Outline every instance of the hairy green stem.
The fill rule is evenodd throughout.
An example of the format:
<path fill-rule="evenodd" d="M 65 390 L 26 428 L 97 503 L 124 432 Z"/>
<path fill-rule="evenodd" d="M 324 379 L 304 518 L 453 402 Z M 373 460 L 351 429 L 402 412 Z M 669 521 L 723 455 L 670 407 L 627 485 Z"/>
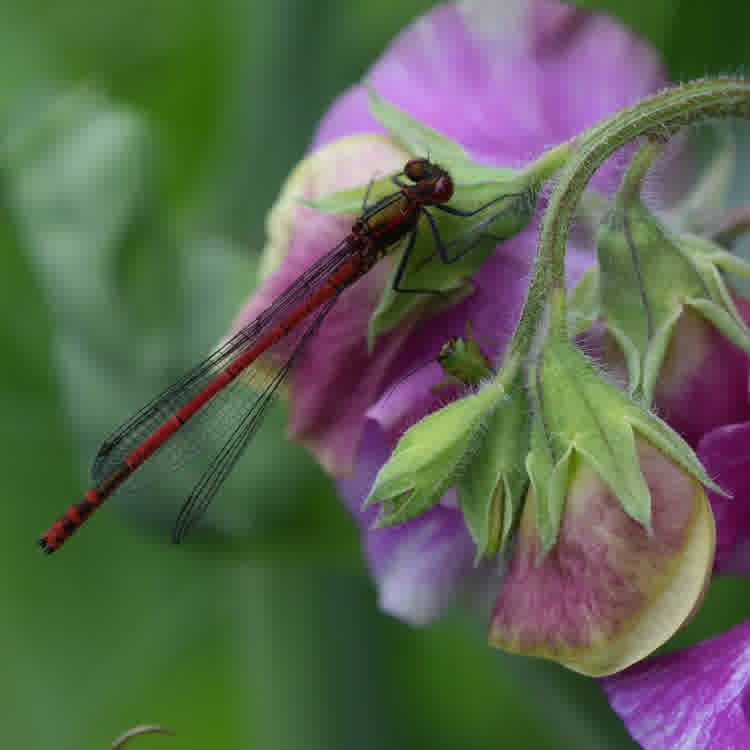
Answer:
<path fill-rule="evenodd" d="M 516 369 L 520 359 L 525 359 L 530 351 L 547 309 L 547 303 L 556 289 L 564 289 L 564 259 L 567 234 L 576 205 L 593 174 L 620 147 L 638 138 L 646 136 L 664 142 L 684 127 L 709 119 L 732 117 L 747 119 L 750 115 L 750 82 L 729 77 L 694 81 L 656 94 L 617 112 L 575 138 L 576 149 L 561 172 L 545 212 L 539 237 L 535 266 L 520 319 L 507 353 L 508 365 Z M 504 381 L 509 373 L 501 376 Z"/>
<path fill-rule="evenodd" d="M 647 173 L 654 162 L 663 151 L 666 145 L 666 141 L 659 137 L 650 136 L 646 138 L 633 156 L 623 176 L 615 198 L 615 207 L 620 212 L 625 211 L 629 205 L 640 199 L 643 183 Z"/>
<path fill-rule="evenodd" d="M 527 166 L 521 171 L 520 178 L 521 182 L 541 184 L 544 180 L 548 179 L 556 172 L 564 166 L 571 155 L 575 152 L 576 148 L 575 140 L 571 139 L 560 144 L 546 151 L 539 157 Z"/>

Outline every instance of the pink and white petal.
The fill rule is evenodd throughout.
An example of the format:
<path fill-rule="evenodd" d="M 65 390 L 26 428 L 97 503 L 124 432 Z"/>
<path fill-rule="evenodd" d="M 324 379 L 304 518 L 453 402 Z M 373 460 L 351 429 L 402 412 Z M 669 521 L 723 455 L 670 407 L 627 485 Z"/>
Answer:
<path fill-rule="evenodd" d="M 614 710 L 619 714 L 633 738 L 647 750 L 703 750 L 707 748 L 726 750 L 743 750 L 750 746 L 750 620 L 720 635 L 679 651 L 651 658 L 621 673 L 601 680 L 601 684 Z"/>
<path fill-rule="evenodd" d="M 635 438 L 640 464 L 652 496 L 652 534 L 624 513 L 621 503 L 581 459 L 572 474 L 557 543 L 540 563 L 534 492 L 529 490 L 510 567 L 497 600 L 490 627 L 490 642 L 506 650 L 552 659 L 582 673 L 594 676 L 616 672 L 643 658 L 668 639 L 696 610 L 710 576 L 715 541 L 713 520 L 703 489 L 681 468 L 644 439 Z"/>
<path fill-rule="evenodd" d="M 377 472 L 391 452 L 377 423 L 368 422 L 363 440 L 362 458 L 354 475 L 337 483 L 340 492 L 361 529 L 370 570 L 376 582 L 381 609 L 414 625 L 424 625 L 434 620 L 455 602 L 468 587 L 469 579 L 485 577 L 486 572 L 473 569 L 474 545 L 458 509 L 439 505 L 414 520 L 391 527 L 376 529 L 371 528 L 377 514 L 376 506 L 361 509 L 362 500 L 367 494 Z"/>
<path fill-rule="evenodd" d="M 363 414 L 384 389 L 386 373 L 411 330 L 408 322 L 389 334 L 379 337 L 374 354 L 367 353 L 367 324 L 389 273 L 388 263 L 381 263 L 351 289 L 344 290 L 315 338 L 314 346 L 307 348 L 296 364 L 291 381 L 290 435 L 308 444 L 323 466 L 333 474 L 342 474 L 351 470 L 356 459 L 363 423 Z M 265 257 L 275 259 L 265 281 L 251 297 L 233 325 L 233 332 L 249 323 L 269 305 L 309 266 L 336 246 L 351 229 L 352 217 L 323 214 L 301 203 L 301 199 L 313 199 L 363 182 L 363 176 L 382 169 L 395 170 L 402 165 L 407 155 L 386 138 L 361 136 L 342 140 L 311 155 L 292 174 L 269 218 L 269 243 Z M 294 349 L 300 334 L 292 334 L 278 344 L 265 359 L 268 366 L 278 366 Z"/>
<path fill-rule="evenodd" d="M 403 32 L 374 66 L 367 81 L 395 103 L 461 141 L 492 163 L 517 164 L 575 133 L 604 113 L 594 104 L 584 112 L 573 106 L 565 117 L 551 114 L 566 103 L 558 98 L 560 77 L 565 71 L 591 77 L 591 85 L 606 90 L 605 98 L 621 96 L 627 102 L 663 82 L 656 59 L 641 42 L 635 41 L 613 20 L 549 2 L 520 2 L 506 4 L 481 3 L 438 6 Z M 357 291 L 368 304 L 357 307 L 354 292 L 345 292 L 330 318 L 332 334 L 324 342 L 322 329 L 315 349 L 324 356 L 303 359 L 292 382 L 293 401 L 290 434 L 307 442 L 326 468 L 339 476 L 352 468 L 362 428 L 364 409 L 406 373 L 435 355 L 446 335 L 461 335 L 466 319 L 484 337 L 482 319 L 488 321 L 487 330 L 500 347 L 516 322 L 518 305 L 535 245 L 535 230 L 531 228 L 503 246 L 477 276 L 477 292 L 466 301 L 409 336 L 408 325 L 379 340 L 375 358 L 368 359 L 359 331 L 364 331 L 374 299 L 383 287 L 387 263 L 359 282 Z M 315 215 L 310 208 L 296 207 L 299 219 L 277 221 L 291 239 L 284 266 L 253 300 L 241 320 L 259 311 L 292 278 L 349 230 L 343 218 Z M 315 146 L 358 130 L 379 130 L 367 111 L 364 89 L 358 88 L 343 96 L 322 123 Z M 332 179 L 316 175 L 297 196 L 314 197 L 328 190 L 363 181 L 364 175 L 399 167 L 404 159 L 387 154 L 380 160 L 372 152 L 359 158 L 351 154 L 356 173 L 344 163 L 344 149 Z M 584 61 L 599 34 L 607 37 L 606 59 L 643 56 L 640 81 L 624 76 L 615 88 L 610 79 L 598 81 L 588 60 Z M 331 398 L 340 393 L 339 364 L 348 362 L 344 377 L 355 398 Z M 571 131 L 558 131 L 563 120 Z M 364 364 L 378 362 L 371 372 Z"/>
<path fill-rule="evenodd" d="M 573 136 L 602 117 L 665 84 L 664 70 L 653 52 L 612 17 L 545 0 L 518 1 L 499 4 L 491 1 L 440 5 L 402 31 L 367 75 L 365 80 L 382 95 L 417 118 L 463 144 L 478 160 L 515 167 L 540 154 L 544 149 Z M 364 90 L 355 86 L 339 98 L 322 121 L 312 145 L 317 146 L 345 134 L 364 130 L 383 132 L 367 111 Z"/>
<path fill-rule="evenodd" d="M 420 323 L 392 364 L 388 377 L 390 385 L 367 412 L 367 417 L 379 423 L 392 450 L 405 430 L 428 414 L 443 406 L 463 391 L 457 388 L 441 388 L 435 393 L 430 392 L 430 387 L 445 380 L 445 376 L 437 365 L 433 365 L 441 347 L 450 336 L 465 336 L 467 321 L 471 324 L 473 334 L 488 357 L 494 359 L 503 351 L 516 323 L 526 289 L 530 263 L 523 257 L 523 245 L 531 239 L 531 229 L 504 243 L 503 248 L 510 248 L 510 252 L 497 252 L 488 260 L 474 280 L 474 292 L 458 304 Z"/>

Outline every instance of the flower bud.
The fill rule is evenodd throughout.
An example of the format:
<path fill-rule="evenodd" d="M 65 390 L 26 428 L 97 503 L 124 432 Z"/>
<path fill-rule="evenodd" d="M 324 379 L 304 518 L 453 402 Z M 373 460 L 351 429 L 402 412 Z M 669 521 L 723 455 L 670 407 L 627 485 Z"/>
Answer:
<path fill-rule="evenodd" d="M 531 484 L 526 500 L 509 572 L 497 601 L 490 631 L 490 642 L 505 649 L 550 658 L 587 674 L 606 674 L 623 668 L 643 657 L 671 636 L 697 607 L 711 571 L 715 542 L 713 518 L 701 482 L 716 489 L 690 447 L 662 421 L 648 412 L 602 376 L 569 339 L 562 317 L 565 306 L 553 298 L 550 308 L 550 327 L 537 362 L 529 372 L 529 386 L 534 408 L 530 451 L 525 463 Z"/>
<path fill-rule="evenodd" d="M 539 498 L 534 485 L 529 490 L 509 568 L 493 611 L 489 639 L 491 644 L 518 653 L 551 659 L 584 674 L 595 676 L 614 673 L 647 656 L 672 635 L 696 611 L 711 573 L 714 544 L 714 521 L 703 489 L 691 475 L 644 437 L 635 438 L 634 453 L 652 500 L 650 532 L 624 511 L 621 501 L 587 461 L 577 455 L 569 464 L 560 531 L 554 550 L 538 562 L 543 548 L 538 525 Z"/>
<path fill-rule="evenodd" d="M 616 351 L 610 350 L 605 358 L 616 363 L 621 356 L 627 364 L 630 390 L 641 394 L 647 404 L 655 403 L 665 418 L 692 443 L 724 418 L 724 402 L 741 403 L 745 396 L 745 353 L 750 353 L 750 334 L 724 280 L 722 271 L 729 270 L 746 276 L 750 275 L 750 266 L 712 243 L 692 235 L 674 235 L 637 199 L 623 209 L 611 213 L 600 229 L 598 240 L 599 267 L 596 300 L 597 312 L 605 324 L 610 344 L 615 343 Z"/>
<path fill-rule="evenodd" d="M 586 461 L 619 499 L 626 513 L 649 530 L 651 523 L 651 503 L 650 494 L 635 453 L 635 434 L 647 439 L 686 470 L 699 482 L 721 492 L 707 475 L 694 452 L 665 422 L 646 410 L 604 377 L 569 339 L 560 323 L 554 322 L 537 363 L 531 370 L 529 380 L 534 412 L 530 452 L 525 464 L 537 497 L 537 521 L 544 555 L 555 543 L 568 486 L 571 468 L 578 459 Z"/>

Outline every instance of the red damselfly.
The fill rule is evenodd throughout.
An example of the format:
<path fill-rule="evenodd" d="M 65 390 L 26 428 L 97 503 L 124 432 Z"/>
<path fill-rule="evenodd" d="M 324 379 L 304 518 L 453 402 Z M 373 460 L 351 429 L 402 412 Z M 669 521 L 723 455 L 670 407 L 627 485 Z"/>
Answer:
<path fill-rule="evenodd" d="M 95 485 L 50 526 L 37 542 L 47 554 L 56 551 L 73 532 L 149 458 L 149 464 L 161 461 L 170 466 L 166 457 L 179 455 L 181 438 L 192 429 L 209 429 L 213 419 L 223 420 L 226 425 L 220 448 L 213 454 L 196 456 L 207 464 L 181 507 L 173 531 L 173 540 L 179 543 L 196 520 L 200 518 L 257 429 L 274 394 L 342 292 L 363 276 L 373 265 L 408 237 L 395 277 L 394 290 L 409 292 L 433 291 L 407 288 L 401 284 L 417 234 L 419 219 L 424 216 L 430 228 L 438 254 L 445 263 L 454 262 L 476 243 L 471 242 L 452 257 L 441 240 L 428 206 L 459 216 L 471 216 L 504 199 L 518 195 L 501 195 L 469 212 L 445 205 L 453 197 L 454 185 L 448 171 L 424 158 L 409 159 L 402 171 L 391 179 L 400 189 L 365 208 L 348 233 L 333 249 L 301 274 L 269 307 L 188 373 L 152 400 L 112 434 L 100 447 L 91 470 Z M 244 386 L 245 376 L 257 359 L 309 317 L 313 317 L 283 364 L 264 385 L 259 394 Z"/>

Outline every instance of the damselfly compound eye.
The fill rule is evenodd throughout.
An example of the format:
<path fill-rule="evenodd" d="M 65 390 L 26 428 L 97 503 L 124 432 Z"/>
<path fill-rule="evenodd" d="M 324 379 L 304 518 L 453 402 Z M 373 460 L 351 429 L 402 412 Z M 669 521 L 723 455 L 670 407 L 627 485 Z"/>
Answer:
<path fill-rule="evenodd" d="M 432 192 L 432 199 L 436 202 L 440 203 L 449 201 L 453 195 L 454 189 L 454 185 L 451 177 L 447 174 L 443 174 L 437 181 Z"/>

